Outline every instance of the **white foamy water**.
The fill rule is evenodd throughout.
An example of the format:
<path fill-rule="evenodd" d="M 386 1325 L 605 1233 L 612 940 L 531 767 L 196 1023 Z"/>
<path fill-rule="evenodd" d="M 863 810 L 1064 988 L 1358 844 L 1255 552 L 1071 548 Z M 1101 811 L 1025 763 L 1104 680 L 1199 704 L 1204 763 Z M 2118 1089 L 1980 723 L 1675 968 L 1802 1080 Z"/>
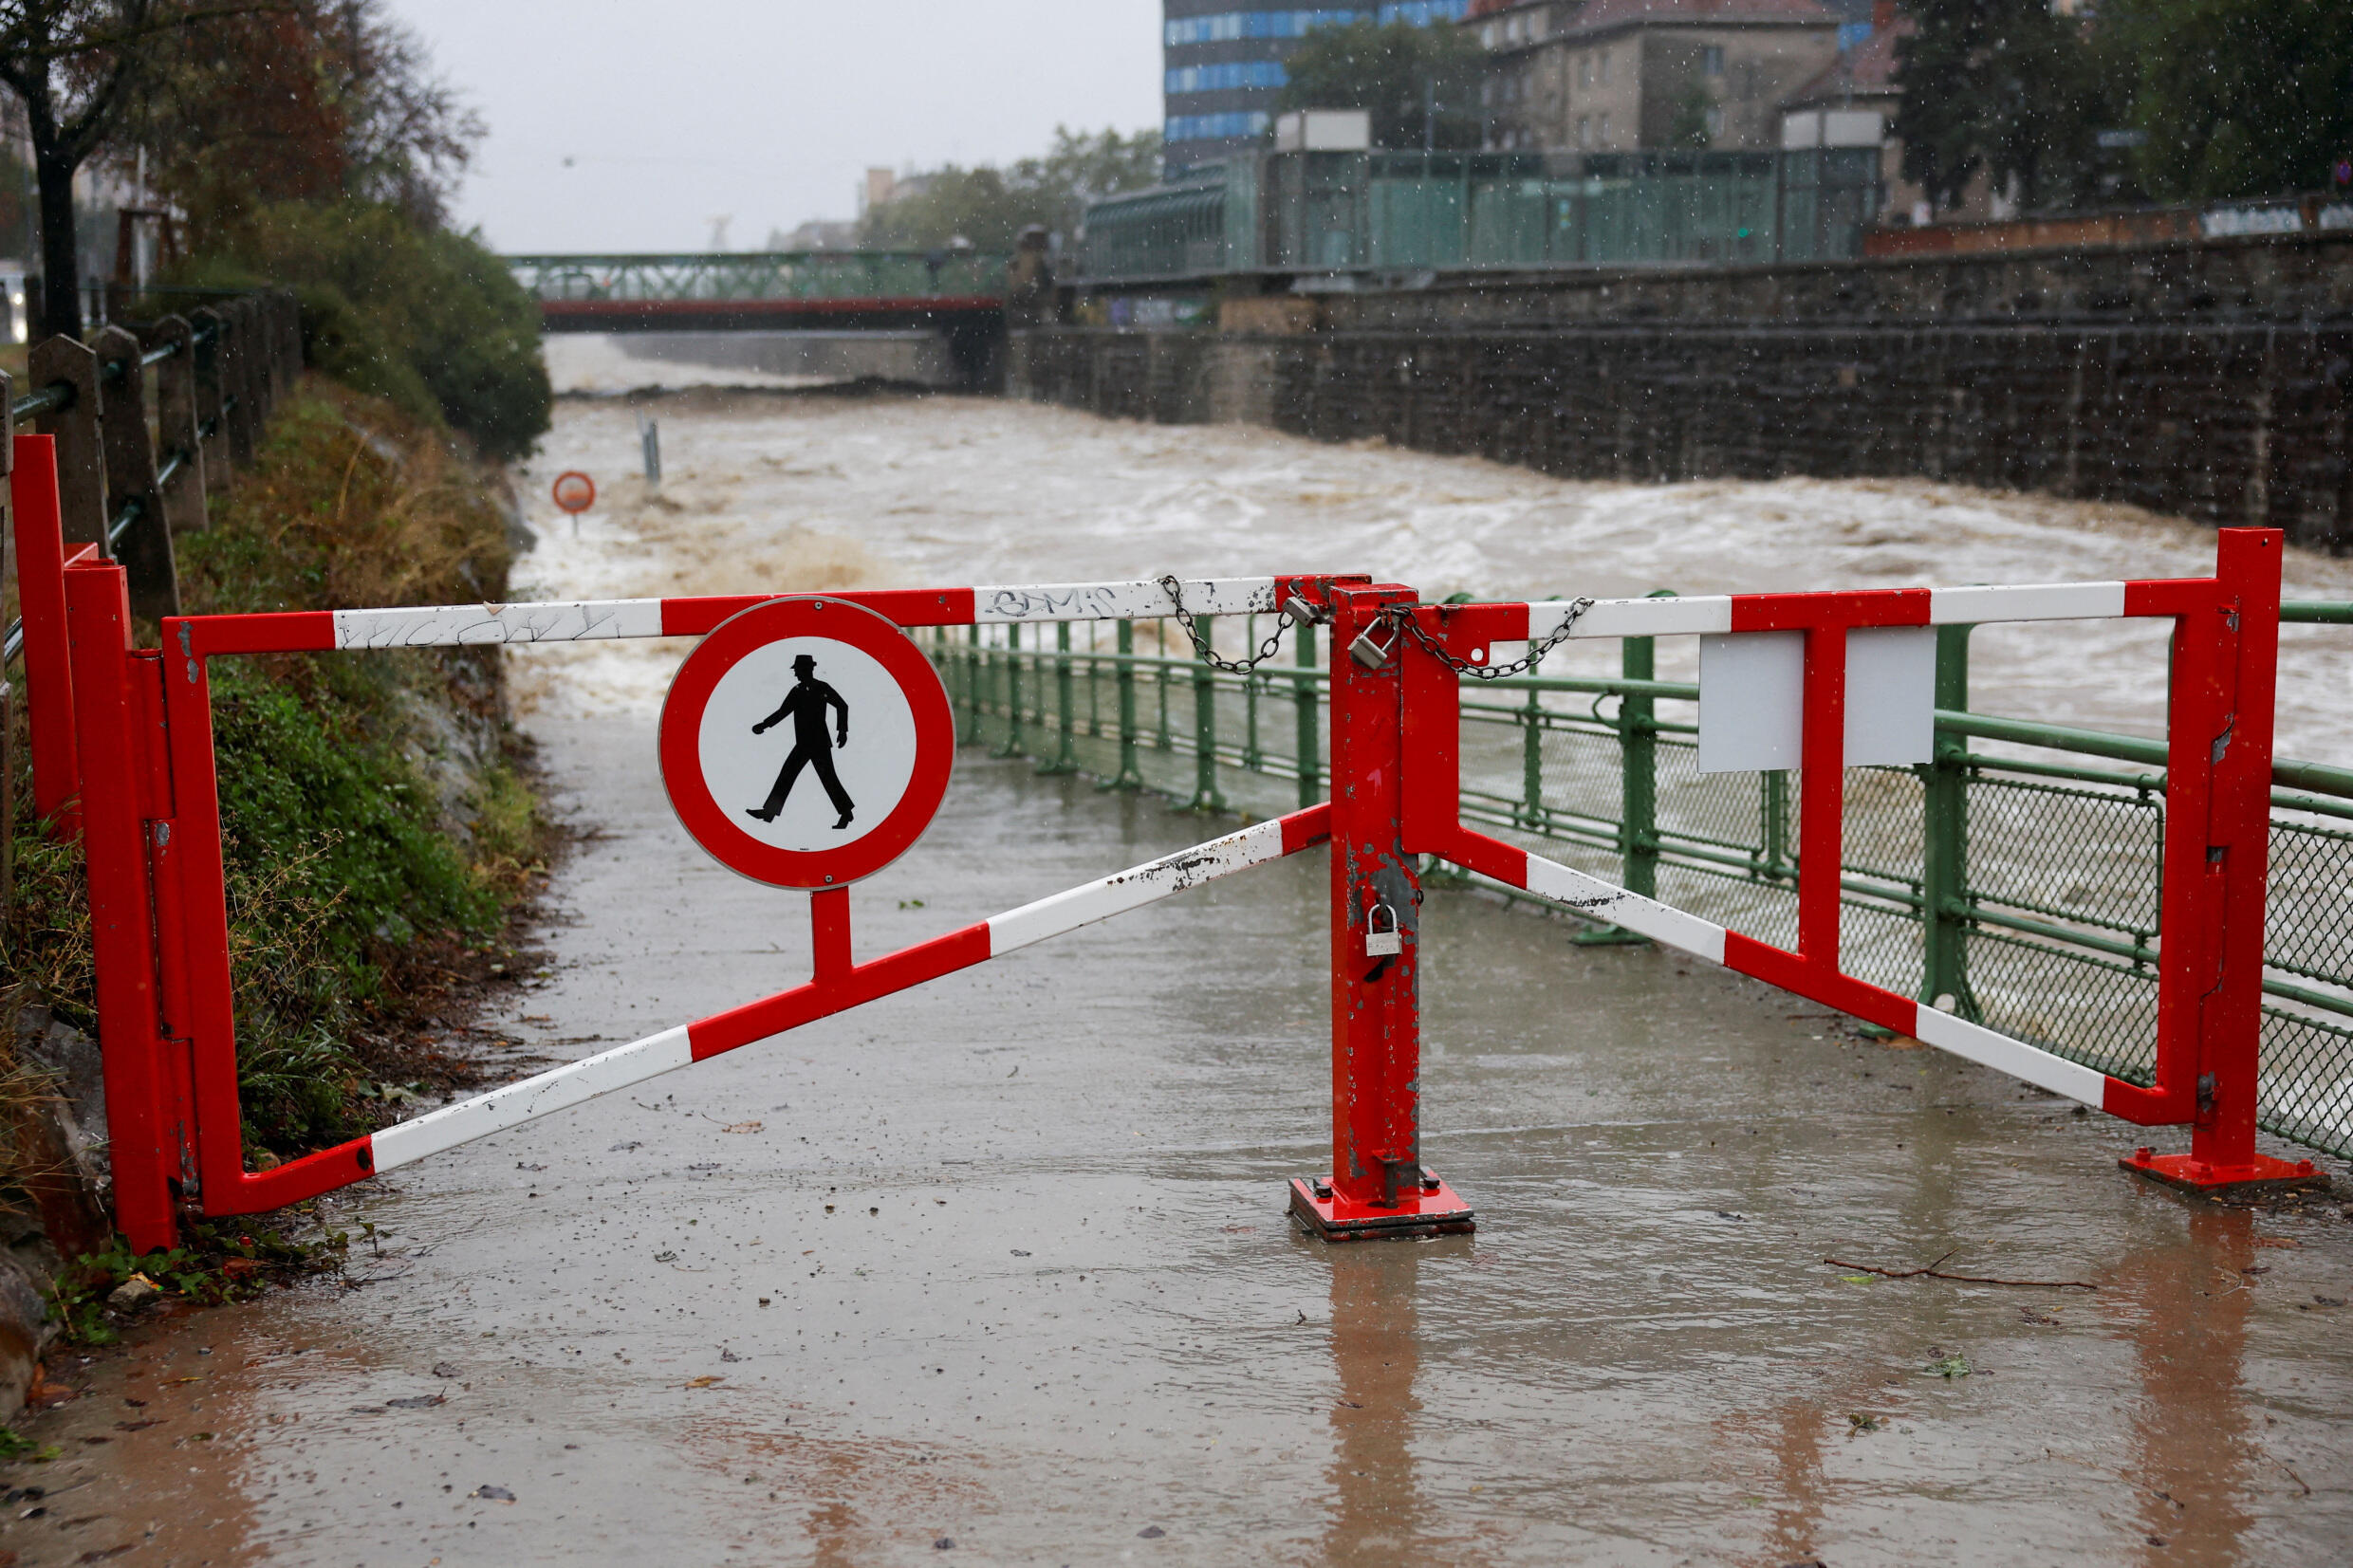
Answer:
<path fill-rule="evenodd" d="M 541 454 L 518 474 L 540 545 L 518 565 L 517 594 L 545 599 L 773 591 L 1354 570 L 1414 584 L 1433 599 L 1464 589 L 1486 598 L 1815 589 L 2190 576 L 2213 570 L 2212 530 L 2137 510 L 1906 481 L 1705 482 L 1658 487 L 1568 482 L 1476 459 L 1432 456 L 1374 444 L 1328 446 L 1247 427 L 1158 427 L 994 399 L 737 395 L 707 390 L 659 399 L 665 482 L 652 493 L 638 476 L 638 434 L 631 408 L 566 400 Z M 1985 628 L 1976 637 L 1973 705 L 1981 710 L 2149 734 L 2163 731 L 2163 630 L 2145 623 Z M 2288 628 L 2282 660 L 2281 751 L 2322 761 L 2353 762 L 2353 630 Z M 526 695 L 565 712 L 654 708 L 683 648 L 606 643 L 523 654 Z M 2286 565 L 2289 597 L 2353 599 L 2353 562 L 2291 551 Z M 575 467 L 596 476 L 603 496 L 577 530 L 547 500 L 553 475 Z M 1615 644 L 1564 649 L 1547 670 L 1614 670 Z M 1660 644 L 1661 674 L 1689 676 L 1696 659 L 1690 638 Z"/>

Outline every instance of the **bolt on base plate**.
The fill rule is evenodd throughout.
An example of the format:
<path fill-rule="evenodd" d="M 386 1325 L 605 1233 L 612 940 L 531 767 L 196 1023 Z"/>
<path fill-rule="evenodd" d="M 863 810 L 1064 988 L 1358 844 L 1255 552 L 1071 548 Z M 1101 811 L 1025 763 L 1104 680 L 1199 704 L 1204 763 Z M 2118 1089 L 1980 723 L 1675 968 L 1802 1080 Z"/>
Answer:
<path fill-rule="evenodd" d="M 2160 1155 L 2144 1146 L 2118 1162 L 2121 1169 L 2172 1189 L 2209 1199 L 2223 1201 L 2273 1198 L 2296 1191 L 2331 1190 L 2331 1179 L 2310 1160 L 2290 1162 L 2259 1154 L 2247 1166 L 2218 1167 L 2185 1154 Z"/>
<path fill-rule="evenodd" d="M 1473 1210 L 1444 1183 L 1424 1169 L 1418 1190 L 1400 1192 L 1395 1205 L 1363 1204 L 1341 1196 L 1328 1180 L 1315 1177 L 1297 1178 L 1291 1181 L 1289 1213 L 1304 1231 L 1331 1243 L 1383 1239 L 1408 1239 L 1474 1231 Z"/>

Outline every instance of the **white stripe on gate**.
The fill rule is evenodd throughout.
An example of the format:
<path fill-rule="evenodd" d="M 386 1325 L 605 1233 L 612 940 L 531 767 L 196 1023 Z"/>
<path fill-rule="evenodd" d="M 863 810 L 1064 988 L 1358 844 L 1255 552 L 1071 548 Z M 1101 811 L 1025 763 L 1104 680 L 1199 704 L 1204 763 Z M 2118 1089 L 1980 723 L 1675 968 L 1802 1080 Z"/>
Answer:
<path fill-rule="evenodd" d="M 370 1143 L 377 1171 L 393 1169 L 692 1064 L 689 1028 L 680 1026 L 456 1103 L 374 1134 Z M 1284 856 L 1284 824 L 1277 819 L 1015 910 L 988 922 L 991 958 Z"/>
<path fill-rule="evenodd" d="M 410 1163 L 471 1140 L 551 1114 L 692 1063 L 688 1029 L 682 1025 L 441 1109 L 374 1134 L 370 1144 L 378 1171 Z"/>
<path fill-rule="evenodd" d="M 1732 599 L 1727 596 L 1696 596 L 1684 598 L 1596 600 L 1579 617 L 1571 637 L 1593 638 L 1653 636 L 1707 635 L 1729 633 L 1732 625 Z M 1530 640 L 1540 640 L 1554 634 L 1573 606 L 1573 602 L 1548 601 L 1529 604 Z"/>
<path fill-rule="evenodd" d="M 1726 942 L 1725 928 L 1530 853 L 1528 857 L 1526 891 L 1718 964 L 1723 964 Z"/>
<path fill-rule="evenodd" d="M 1925 1005 L 1919 1005 L 1913 1034 L 1923 1042 L 2097 1109 L 2103 1108 L 2107 1080 L 2106 1075 Z"/>
<path fill-rule="evenodd" d="M 1157 581 L 1101 583 L 975 587 L 975 622 L 990 623 L 1158 618 L 1172 615 L 1176 609 L 1166 589 Z M 1181 581 L 1184 609 L 1195 614 L 1266 614 L 1277 610 L 1273 577 Z"/>
<path fill-rule="evenodd" d="M 335 611 L 336 646 L 340 649 L 364 649 L 536 643 L 663 636 L 660 600 L 426 607 Z"/>
<path fill-rule="evenodd" d="M 2039 585 L 1943 588 L 1931 589 L 1931 623 L 1940 625 L 1986 622 L 2121 618 L 2125 607 L 2125 584 L 2118 581 Z"/>
<path fill-rule="evenodd" d="M 1148 904 L 1236 871 L 1283 858 L 1283 823 L 1278 820 L 1259 823 L 1227 838 L 1198 845 L 1099 881 L 1043 899 L 987 921 L 992 957 Z"/>

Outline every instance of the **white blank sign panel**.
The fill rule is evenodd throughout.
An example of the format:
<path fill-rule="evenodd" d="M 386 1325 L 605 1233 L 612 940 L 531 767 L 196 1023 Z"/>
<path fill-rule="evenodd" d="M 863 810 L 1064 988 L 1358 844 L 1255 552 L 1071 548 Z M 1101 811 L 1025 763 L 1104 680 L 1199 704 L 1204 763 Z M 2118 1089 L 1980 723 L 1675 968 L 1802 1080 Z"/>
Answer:
<path fill-rule="evenodd" d="M 1794 768 L 1802 763 L 1805 632 L 1786 631 L 1702 636 L 1701 641 L 1698 769 L 1702 774 Z M 1936 632 L 1926 627 L 1856 629 L 1847 634 L 1844 758 L 1847 766 L 1910 766 L 1933 759 Z"/>

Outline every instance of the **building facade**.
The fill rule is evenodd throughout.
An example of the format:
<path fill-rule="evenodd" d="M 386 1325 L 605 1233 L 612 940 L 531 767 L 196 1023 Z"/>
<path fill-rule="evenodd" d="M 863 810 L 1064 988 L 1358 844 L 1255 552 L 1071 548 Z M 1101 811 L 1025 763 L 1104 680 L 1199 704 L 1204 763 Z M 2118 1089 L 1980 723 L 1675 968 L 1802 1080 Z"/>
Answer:
<path fill-rule="evenodd" d="M 1351 7 L 1271 9 L 1251 0 L 1164 0 L 1164 130 L 1167 168 L 1172 173 L 1262 145 L 1288 80 L 1283 62 L 1314 28 L 1363 20 L 1428 25 L 1454 23 L 1469 9 L 1470 0 L 1392 0 Z"/>
<path fill-rule="evenodd" d="M 1782 146 L 1782 104 L 1826 70 L 1839 56 L 1842 11 L 1816 0 L 1486 0 L 1470 18 L 1491 60 L 1481 93 L 1487 144 L 1496 149 L 1590 152 L 1665 150 L 1767 151 Z"/>

